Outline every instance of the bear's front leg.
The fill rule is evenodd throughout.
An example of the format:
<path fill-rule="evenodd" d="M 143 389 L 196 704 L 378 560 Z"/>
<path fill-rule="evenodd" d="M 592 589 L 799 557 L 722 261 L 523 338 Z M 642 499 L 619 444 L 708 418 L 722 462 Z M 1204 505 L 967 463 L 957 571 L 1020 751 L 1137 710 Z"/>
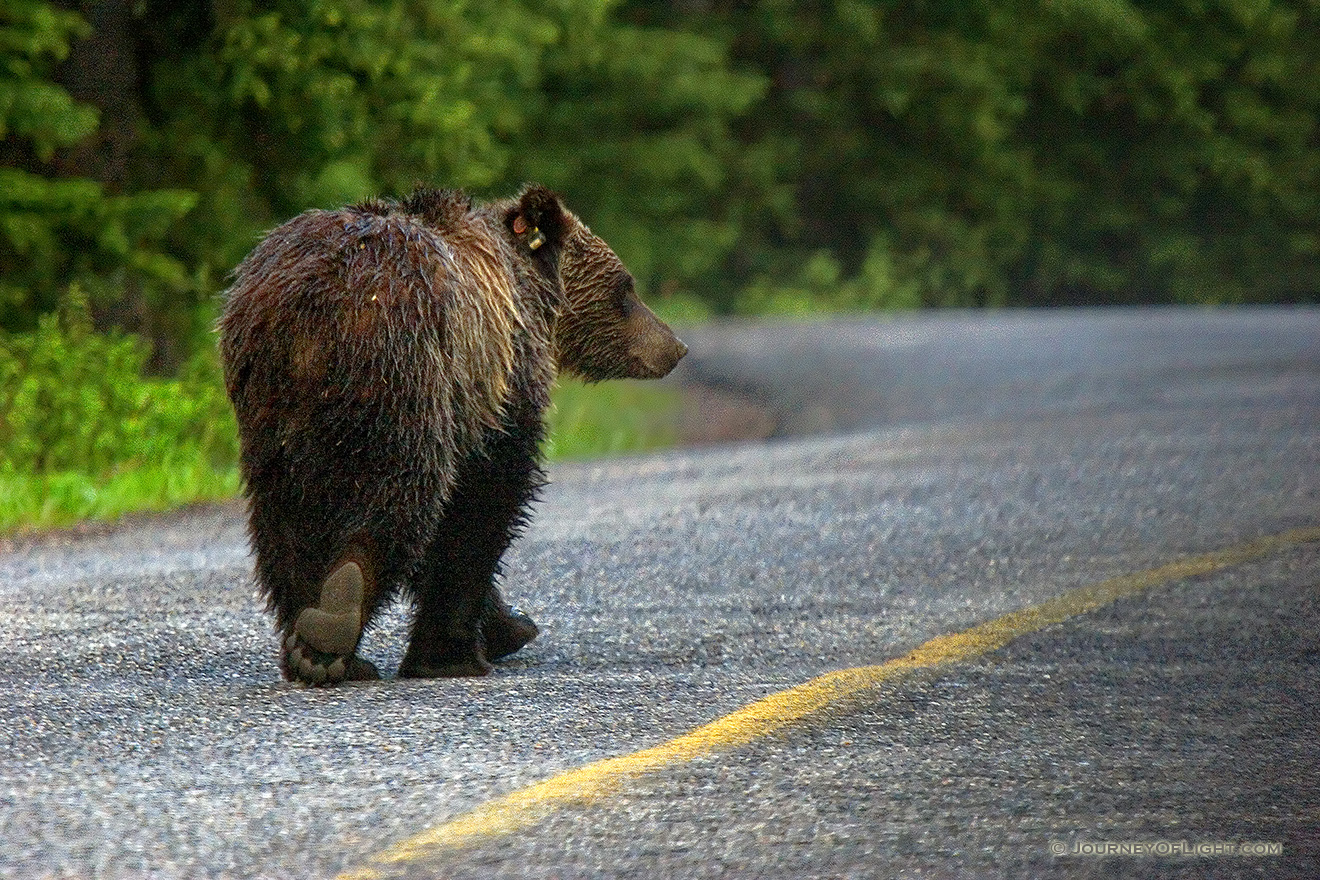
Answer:
<path fill-rule="evenodd" d="M 363 629 L 362 613 L 366 579 L 358 562 L 346 561 L 335 568 L 322 583 L 318 604 L 302 610 L 282 638 L 280 666 L 286 679 L 312 685 L 328 685 L 346 681 L 374 680 L 380 677 L 374 665 L 355 654 Z"/>
<path fill-rule="evenodd" d="M 537 637 L 540 630 L 530 617 L 516 608 L 509 606 L 500 595 L 497 588 L 492 583 L 482 617 L 481 625 L 486 657 L 492 661 L 502 659 L 516 652 Z"/>

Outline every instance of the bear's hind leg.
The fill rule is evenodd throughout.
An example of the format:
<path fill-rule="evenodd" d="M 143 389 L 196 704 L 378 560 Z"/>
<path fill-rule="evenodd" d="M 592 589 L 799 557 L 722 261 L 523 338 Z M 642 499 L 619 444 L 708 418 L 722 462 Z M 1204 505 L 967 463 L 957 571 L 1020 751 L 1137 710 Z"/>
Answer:
<path fill-rule="evenodd" d="M 356 656 L 356 649 L 363 630 L 363 611 L 367 580 L 359 563 L 350 559 L 342 562 L 322 582 L 318 604 L 301 610 L 281 645 L 281 668 L 287 679 L 313 685 L 328 685 L 346 681 L 373 680 L 380 678 L 378 672 L 370 662 Z"/>
<path fill-rule="evenodd" d="M 501 660 L 515 653 L 538 636 L 539 628 L 529 616 L 505 602 L 493 580 L 497 565 L 487 566 L 470 559 L 460 564 L 462 572 L 473 576 L 465 578 L 461 573 L 455 580 L 468 584 L 455 590 L 453 580 L 443 599 L 434 592 L 418 599 L 412 638 L 399 674 L 403 677 L 445 677 L 486 675 L 492 670 L 489 661 Z M 489 572 L 484 599 L 474 604 L 463 601 L 462 596 L 479 596 L 482 592 L 482 572 Z M 460 623 L 470 619 L 474 613 L 477 623 Z"/>
<path fill-rule="evenodd" d="M 462 600 L 463 595 L 481 594 L 481 574 L 467 580 L 467 590 L 449 590 L 443 599 L 434 592 L 424 598 L 419 596 L 415 609 L 416 615 L 409 649 L 400 670 L 401 677 L 445 677 L 486 675 L 492 670 L 489 662 L 503 659 L 515 653 L 538 636 L 539 628 L 529 616 L 504 602 L 494 582 L 488 581 L 484 600 L 474 606 Z M 489 571 L 493 581 L 494 567 L 478 565 L 477 572 Z M 457 622 L 470 619 L 475 612 L 477 626 Z M 473 560 L 468 560 L 464 566 L 466 572 L 472 573 Z"/>
<path fill-rule="evenodd" d="M 425 678 L 483 676 L 493 671 L 482 642 L 480 624 L 486 593 L 494 573 L 494 559 L 489 566 L 467 554 L 443 554 L 448 557 L 447 574 L 440 574 L 434 564 L 424 566 L 423 571 L 428 576 L 427 588 L 415 591 L 414 620 L 409 645 L 399 670 L 400 678 Z M 431 562 L 441 548 L 433 548 Z"/>
<path fill-rule="evenodd" d="M 401 677 L 438 677 L 484 675 L 493 670 L 489 661 L 507 656 L 533 639 L 539 630 L 529 617 L 511 609 L 500 596 L 496 584 L 501 558 L 526 519 L 526 511 L 544 480 L 535 455 L 541 438 L 540 409 L 528 406 L 509 413 L 505 430 L 489 435 L 484 453 L 468 456 L 457 470 L 453 493 L 448 498 L 419 567 L 412 574 L 410 589 L 414 599 L 415 613 L 410 642 L 399 672 Z"/>

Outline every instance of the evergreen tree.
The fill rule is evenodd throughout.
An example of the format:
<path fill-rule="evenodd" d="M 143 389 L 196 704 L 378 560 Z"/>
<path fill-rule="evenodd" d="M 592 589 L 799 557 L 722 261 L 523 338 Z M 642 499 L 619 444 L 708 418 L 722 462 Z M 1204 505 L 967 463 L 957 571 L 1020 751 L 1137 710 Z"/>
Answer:
<path fill-rule="evenodd" d="M 197 181 L 206 206 L 187 227 L 186 239 L 211 245 L 195 257 L 209 277 L 218 277 L 241 258 L 263 228 L 310 206 L 332 206 L 373 194 L 402 194 L 418 183 L 465 188 L 482 195 L 507 195 L 529 179 L 560 189 L 571 206 L 608 238 L 641 279 L 695 285 L 726 256 L 738 234 L 731 200 L 721 197 L 737 174 L 739 152 L 730 123 L 761 94 L 761 78 L 727 71 L 723 44 L 706 36 L 629 27 L 613 20 L 611 4 L 588 0 L 541 4 L 507 0 L 476 4 L 458 1 L 325 0 L 315 3 L 239 4 L 230 17 L 213 21 L 207 6 L 198 6 L 194 20 L 167 19 L 166 32 L 199 34 L 199 43 L 179 53 L 179 39 L 167 39 L 151 74 L 161 161 L 172 165 L 175 179 Z"/>
<path fill-rule="evenodd" d="M 1032 167 L 1032 238 L 1010 268 L 1010 281 L 1025 303 L 1163 302 L 1214 303 L 1316 300 L 1320 294 L 1320 126 L 1320 8 L 1308 2 L 1149 0 L 1075 0 L 1043 7 L 1050 14 L 1033 39 L 1034 71 L 1024 90 L 1025 110 L 1015 136 Z"/>
<path fill-rule="evenodd" d="M 467 0 L 82 0 L 8 0 L 0 18 L 0 328 L 31 329 L 73 282 L 87 292 L 99 327 L 116 325 L 151 337 L 157 368 L 181 362 L 191 348 L 209 346 L 206 329 L 227 274 L 267 229 L 305 208 L 405 192 L 418 183 L 504 195 L 528 179 L 549 183 L 624 256 L 650 294 L 687 291 L 720 309 L 945 305 L 1316 300 L 1320 271 L 1320 12 L 1307 0 L 990 0 L 962 4 L 868 0 L 671 2 Z"/>
<path fill-rule="evenodd" d="M 91 30 L 83 17 L 39 0 L 7 0 L 0 13 L 0 230 L 0 328 L 14 330 L 35 327 L 37 315 L 54 310 L 65 287 L 78 283 L 91 294 L 94 307 L 109 312 L 132 291 L 163 312 L 169 297 L 190 286 L 184 264 L 161 245 L 169 226 L 192 207 L 194 197 L 184 190 L 137 189 L 78 173 L 77 149 L 97 138 L 98 115 L 94 108 L 77 101 L 53 77 L 55 65 L 67 58 L 73 41 L 90 36 Z"/>
<path fill-rule="evenodd" d="M 725 270 L 729 278 L 753 277 L 752 292 L 762 302 L 793 290 L 817 296 L 851 288 L 844 304 L 910 302 L 914 291 L 926 305 L 1287 301 L 1320 299 L 1320 234 L 1315 225 L 1320 187 L 1320 10 L 1309 0 L 989 0 L 969 3 L 815 2 L 630 3 L 626 14 L 651 26 L 724 34 L 736 65 L 766 74 L 772 86 L 737 126 L 744 150 L 774 157 L 765 190 L 777 198 L 743 209 L 745 222 Z"/>
<path fill-rule="evenodd" d="M 743 215 L 748 206 L 767 199 L 770 168 L 738 138 L 735 125 L 763 95 L 767 81 L 756 72 L 730 70 L 726 40 L 718 35 L 614 22 L 610 4 L 584 3 L 564 7 L 555 24 L 561 37 L 547 47 L 538 87 L 528 94 L 527 121 L 515 138 L 506 180 L 539 180 L 563 192 L 569 205 L 614 247 L 649 293 L 686 292 L 717 301 L 729 298 L 728 280 L 721 272 L 743 231 Z"/>

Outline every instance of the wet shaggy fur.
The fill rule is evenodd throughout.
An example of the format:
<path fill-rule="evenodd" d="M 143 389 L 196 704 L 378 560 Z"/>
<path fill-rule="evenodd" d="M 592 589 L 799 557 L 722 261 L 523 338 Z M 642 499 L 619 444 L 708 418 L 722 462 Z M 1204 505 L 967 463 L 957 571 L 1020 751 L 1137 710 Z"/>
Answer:
<path fill-rule="evenodd" d="M 239 266 L 219 324 L 226 383 L 238 419 L 258 581 L 277 617 L 285 676 L 312 683 L 376 676 L 370 664 L 355 656 L 356 642 L 381 607 L 401 592 L 413 599 L 414 621 L 401 676 L 484 675 L 490 660 L 516 650 L 537 634 L 534 623 L 505 606 L 495 587 L 500 557 L 522 527 L 544 476 L 538 461 L 549 389 L 559 368 L 593 379 L 664 375 L 686 350 L 636 298 L 631 277 L 613 252 L 543 187 L 531 186 L 515 199 L 476 205 L 460 192 L 423 190 L 400 202 L 374 201 L 336 211 L 309 211 L 273 231 Z"/>

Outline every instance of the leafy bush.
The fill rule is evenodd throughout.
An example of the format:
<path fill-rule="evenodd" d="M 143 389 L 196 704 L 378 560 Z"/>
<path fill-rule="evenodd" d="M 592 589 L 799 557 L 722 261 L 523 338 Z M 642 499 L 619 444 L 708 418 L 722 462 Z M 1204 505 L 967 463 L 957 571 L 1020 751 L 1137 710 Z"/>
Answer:
<path fill-rule="evenodd" d="M 42 316 L 35 332 L 0 336 L 0 473 L 51 474 L 67 471 L 106 476 L 139 467 L 202 460 L 219 469 L 232 468 L 237 458 L 236 430 L 213 353 L 206 349 L 195 354 L 177 379 L 147 378 L 143 371 L 151 352 L 140 338 L 115 331 L 100 334 L 91 328 L 85 297 L 73 287 L 60 313 Z"/>
<path fill-rule="evenodd" d="M 842 266 L 830 251 L 823 249 L 816 251 L 799 266 L 776 277 L 760 275 L 747 286 L 737 303 L 739 311 L 754 315 L 812 315 L 824 310 L 839 311 L 894 310 L 919 308 L 922 304 L 920 285 L 900 271 L 887 238 L 877 234 L 867 252 L 857 275 L 844 279 Z"/>

